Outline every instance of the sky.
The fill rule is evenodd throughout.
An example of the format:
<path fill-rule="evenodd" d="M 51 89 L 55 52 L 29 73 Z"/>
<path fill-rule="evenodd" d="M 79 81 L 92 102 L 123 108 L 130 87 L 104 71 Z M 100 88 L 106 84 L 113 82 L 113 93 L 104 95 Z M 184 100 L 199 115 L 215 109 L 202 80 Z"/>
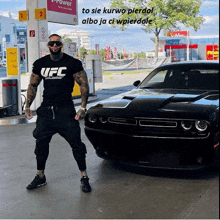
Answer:
<path fill-rule="evenodd" d="M 117 18 L 117 14 L 103 14 L 103 8 L 110 8 L 110 0 L 78 0 L 78 12 L 79 24 L 75 26 L 53 23 L 49 22 L 48 27 L 50 33 L 55 33 L 63 35 L 63 34 L 68 33 L 74 30 L 84 30 L 89 32 L 91 39 L 91 45 L 92 49 L 95 49 L 95 44 L 99 44 L 99 49 L 107 47 L 105 46 L 117 47 L 119 52 L 123 50 L 121 49 L 126 49 L 127 52 L 133 52 L 150 51 L 154 50 L 154 43 L 149 39 L 155 36 L 153 33 L 147 33 L 141 29 L 141 26 L 137 24 L 130 25 L 125 31 L 122 31 L 118 28 L 112 28 L 108 23 L 100 25 L 98 24 L 82 24 L 83 20 L 88 18 L 97 19 L 99 23 L 101 18 L 108 20 L 112 18 Z M 203 16 L 205 20 L 203 24 L 200 29 L 196 32 L 190 28 L 190 36 L 200 36 L 215 35 L 219 35 L 219 0 L 202 0 L 202 4 L 199 15 Z M 0 0 L 0 15 L 8 16 L 9 11 L 14 19 L 18 19 L 18 11 L 22 10 L 26 10 L 26 0 Z M 101 13 L 91 14 L 92 9 L 97 9 L 101 9 Z M 82 8 L 89 9 L 91 13 L 82 13 Z M 180 30 L 187 30 L 183 25 Z M 159 36 L 163 36 L 163 32 L 162 34 Z"/>

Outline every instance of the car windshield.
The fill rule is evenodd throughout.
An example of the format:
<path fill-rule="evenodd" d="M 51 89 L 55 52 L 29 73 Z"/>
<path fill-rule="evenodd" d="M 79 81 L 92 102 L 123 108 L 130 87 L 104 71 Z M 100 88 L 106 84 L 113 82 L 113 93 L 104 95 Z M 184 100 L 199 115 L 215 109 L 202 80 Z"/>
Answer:
<path fill-rule="evenodd" d="M 173 65 L 166 67 L 161 67 L 157 68 L 148 75 L 139 86 L 140 88 L 159 89 L 185 89 L 208 90 L 219 90 L 219 72 L 218 65 L 202 65 L 198 64 L 196 65 Z"/>

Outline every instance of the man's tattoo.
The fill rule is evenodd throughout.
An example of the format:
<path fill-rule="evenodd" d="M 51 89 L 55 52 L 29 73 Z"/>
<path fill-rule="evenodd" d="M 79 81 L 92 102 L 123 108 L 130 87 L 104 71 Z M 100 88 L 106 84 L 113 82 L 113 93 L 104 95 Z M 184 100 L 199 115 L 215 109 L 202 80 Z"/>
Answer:
<path fill-rule="evenodd" d="M 73 76 L 75 80 L 79 85 L 80 86 L 81 98 L 82 102 L 81 105 L 82 107 L 86 107 L 87 102 L 89 94 L 89 88 L 87 76 L 86 72 L 83 70 L 79 72 L 78 72 L 75 74 Z"/>
<path fill-rule="evenodd" d="M 30 78 L 30 82 L 28 86 L 27 93 L 27 95 L 26 108 L 30 108 L 30 107 L 36 96 L 37 92 L 37 88 L 40 83 L 42 78 L 39 76 L 35 74 L 32 74 Z"/>

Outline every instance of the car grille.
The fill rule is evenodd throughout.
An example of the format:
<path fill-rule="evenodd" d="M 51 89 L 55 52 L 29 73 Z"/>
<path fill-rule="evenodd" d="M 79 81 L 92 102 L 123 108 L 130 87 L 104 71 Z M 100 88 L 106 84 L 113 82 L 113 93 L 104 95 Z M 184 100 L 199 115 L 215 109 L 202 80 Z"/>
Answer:
<path fill-rule="evenodd" d="M 139 120 L 139 124 L 140 126 L 149 127 L 157 127 L 172 128 L 176 128 L 177 126 L 177 122 L 175 121 L 155 120 Z"/>
<path fill-rule="evenodd" d="M 119 118 L 111 117 L 107 120 L 111 123 L 119 124 L 130 125 L 138 125 L 142 127 L 151 127 L 172 128 L 176 128 L 177 126 L 177 121 L 164 120 L 154 119 L 145 119 L 141 120 L 135 119 Z"/>
<path fill-rule="evenodd" d="M 189 130 L 191 131 L 184 131 L 181 125 L 181 119 L 172 119 L 150 118 L 125 118 L 109 117 L 108 119 L 108 123 L 104 124 L 99 123 L 99 128 L 101 128 L 105 129 L 109 131 L 114 131 L 123 134 L 131 135 L 135 137 L 148 138 L 169 138 L 174 139 L 178 138 L 195 139 L 203 139 L 208 137 L 209 136 L 209 132 L 207 131 L 203 132 L 199 132 L 194 129 Z"/>
<path fill-rule="evenodd" d="M 111 123 L 119 124 L 130 125 L 137 125 L 137 120 L 133 119 L 119 118 L 110 117 L 108 121 Z"/>

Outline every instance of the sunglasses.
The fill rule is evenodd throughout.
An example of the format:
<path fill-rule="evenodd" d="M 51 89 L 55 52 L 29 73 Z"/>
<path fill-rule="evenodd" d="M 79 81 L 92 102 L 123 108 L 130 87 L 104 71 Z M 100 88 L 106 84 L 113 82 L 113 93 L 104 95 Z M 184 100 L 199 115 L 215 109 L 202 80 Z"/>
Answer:
<path fill-rule="evenodd" d="M 62 42 L 60 41 L 50 41 L 49 40 L 48 45 L 52 47 L 52 45 L 53 47 L 55 43 L 57 46 L 61 46 L 62 44 Z"/>

